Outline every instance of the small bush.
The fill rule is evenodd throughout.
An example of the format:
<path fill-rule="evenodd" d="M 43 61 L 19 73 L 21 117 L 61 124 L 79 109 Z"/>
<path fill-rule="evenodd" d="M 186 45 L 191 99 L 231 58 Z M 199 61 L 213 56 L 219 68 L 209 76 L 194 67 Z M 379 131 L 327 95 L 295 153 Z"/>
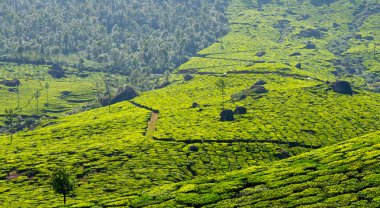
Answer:
<path fill-rule="evenodd" d="M 65 76 L 65 72 L 63 68 L 58 64 L 53 64 L 52 68 L 47 72 L 54 78 L 61 79 L 59 78 L 64 78 Z"/>
<path fill-rule="evenodd" d="M 220 120 L 223 121 L 234 121 L 234 112 L 231 110 L 225 110 L 221 112 L 220 117 L 221 117 Z"/>
<path fill-rule="evenodd" d="M 193 79 L 195 77 L 189 74 L 185 74 L 187 75 L 184 75 L 184 79 L 185 81 L 189 81 Z"/>

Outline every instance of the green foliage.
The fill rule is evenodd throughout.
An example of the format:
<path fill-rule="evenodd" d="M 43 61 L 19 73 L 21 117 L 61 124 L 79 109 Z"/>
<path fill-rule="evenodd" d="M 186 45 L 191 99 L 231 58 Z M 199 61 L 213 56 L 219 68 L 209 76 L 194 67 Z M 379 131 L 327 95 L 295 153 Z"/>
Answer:
<path fill-rule="evenodd" d="M 5 115 L 6 119 L 5 123 L 7 126 L 9 134 L 10 132 L 11 144 L 13 140 L 13 135 L 15 119 L 16 119 L 16 114 L 13 109 L 5 109 Z"/>
<path fill-rule="evenodd" d="M 17 109 L 19 114 L 26 117 L 36 115 L 37 101 L 34 96 L 38 90 L 40 91 L 39 104 L 39 115 L 58 116 L 64 114 L 73 110 L 81 108 L 96 100 L 96 90 L 104 91 L 103 86 L 95 86 L 95 83 L 102 74 L 90 73 L 88 77 L 81 78 L 76 70 L 69 67 L 70 73 L 66 78 L 58 79 L 53 78 L 48 74 L 49 66 L 18 65 L 0 63 L 0 75 L 6 79 L 11 80 L 16 77 L 20 80 L 21 85 L 16 87 L 10 87 L 0 84 L 0 99 L 2 102 L 0 109 L 2 112 L 7 108 Z M 125 77 L 120 75 L 114 75 L 113 78 L 114 85 L 121 85 L 125 83 Z"/>
<path fill-rule="evenodd" d="M 52 172 L 51 177 L 51 183 L 53 188 L 56 193 L 61 194 L 63 195 L 64 199 L 64 204 L 66 204 L 66 196 L 68 196 L 74 189 L 74 181 L 72 177 L 67 171 L 64 167 L 59 167 Z"/>
<path fill-rule="evenodd" d="M 356 22 L 357 11 L 370 11 L 372 7 L 361 7 L 362 1 L 336 1 L 328 5 L 314 6 L 308 1 L 261 1 L 259 10 L 257 1 L 232 0 L 227 11 L 231 30 L 227 35 L 178 68 L 170 77 L 171 84 L 161 89 L 144 92 L 130 102 L 119 103 L 106 108 L 100 108 L 52 120 L 41 120 L 41 125 L 33 131 L 20 131 L 14 135 L 15 142 L 8 146 L 0 135 L 0 205 L 20 207 L 28 206 L 55 207 L 60 206 L 61 200 L 57 200 L 48 182 L 50 170 L 62 162 L 73 171 L 73 175 L 77 180 L 76 197 L 69 201 L 67 206 L 76 207 L 202 207 L 335 207 L 348 206 L 379 207 L 379 133 L 372 133 L 380 130 L 380 95 L 366 90 L 366 80 L 354 74 L 347 74 L 350 63 L 360 63 L 371 78 L 378 67 L 376 56 L 365 54 L 378 40 L 370 40 L 369 36 L 377 37 L 378 31 L 375 27 L 379 15 L 373 14 Z M 89 74 L 88 79 L 72 76 L 77 70 L 68 68 L 67 77 L 61 80 L 49 79 L 49 104 L 44 110 L 68 109 L 75 106 L 72 101 L 86 99 L 106 89 L 101 75 Z M 243 115 L 235 115 L 235 121 L 227 123 L 218 122 L 221 102 L 229 109 L 244 105 L 248 112 Z M 43 85 L 26 75 L 21 78 L 21 104 L 26 103 L 22 93 L 33 95 L 38 89 L 44 97 Z M 349 81 L 356 93 L 352 96 L 336 94 L 330 84 L 338 78 Z M 2 87 L 0 97 L 7 108 L 15 105 L 15 99 Z M 249 88 L 259 80 L 264 80 L 267 93 L 259 93 Z M 128 78 L 134 87 L 144 82 L 135 70 Z M 222 76 L 225 83 L 223 99 L 221 92 L 215 84 Z M 6 77 L 15 77 L 15 71 L 11 72 L 4 68 L 0 73 Z M 42 78 L 48 68 L 30 70 Z M 227 99 L 241 94 L 247 95 L 243 100 Z M 368 39 L 357 39 L 352 36 L 353 32 L 361 34 Z M 193 75 L 193 79 L 184 82 L 183 74 Z M 316 49 L 304 48 L 310 42 L 316 45 Z M 334 43 L 340 37 L 346 41 Z M 289 56 L 297 51 L 301 56 Z M 162 76 L 152 76 L 155 81 Z M 312 35 L 317 29 L 319 36 Z M 300 62 L 302 69 L 295 67 Z M 21 73 L 29 71 L 27 66 Z M 357 29 L 350 29 L 353 23 Z M 338 66 L 342 71 L 336 74 Z M 193 102 L 200 104 L 193 108 Z M 83 64 L 89 64 L 87 58 Z"/>
<path fill-rule="evenodd" d="M 8 125 L 13 125 L 13 124 L 15 120 L 16 114 L 13 109 L 5 109 L 5 110 L 6 122 L 4 122 Z"/>
<path fill-rule="evenodd" d="M 325 148 L 260 167 L 253 167 L 240 171 L 235 171 L 225 175 L 202 178 L 171 185 L 171 189 L 158 187 L 139 196 L 143 198 L 148 195 L 154 199 L 157 195 L 156 191 L 162 189 L 167 197 L 154 202 L 158 208 L 171 204 L 176 207 L 187 206 L 230 207 L 266 207 L 270 206 L 293 207 L 297 206 L 308 207 L 332 206 L 336 207 L 361 205 L 367 207 L 376 207 L 380 205 L 376 198 L 379 192 L 380 183 L 378 174 L 380 170 L 379 158 L 380 154 L 379 147 L 379 133 L 375 133 Z M 341 155 L 341 159 L 329 157 L 336 154 Z M 170 200 L 174 198 L 174 203 Z M 146 204 L 151 203 L 147 200 Z"/>
<path fill-rule="evenodd" d="M 64 63 L 86 69 L 93 67 L 101 68 L 105 67 L 107 71 L 127 73 L 134 71 L 161 73 L 168 69 L 172 69 L 184 62 L 198 51 L 208 46 L 219 37 L 227 32 L 227 20 L 224 13 L 227 4 L 227 0 L 212 0 L 202 1 L 194 0 L 178 2 L 174 0 L 164 1 L 129 1 L 113 0 L 109 2 L 75 1 L 41 2 L 37 3 L 23 0 L 16 3 L 12 1 L 6 1 L 0 5 L 2 24 L 2 29 L 0 33 L 0 57 L 1 61 L 29 62 L 43 64 L 47 62 Z"/>

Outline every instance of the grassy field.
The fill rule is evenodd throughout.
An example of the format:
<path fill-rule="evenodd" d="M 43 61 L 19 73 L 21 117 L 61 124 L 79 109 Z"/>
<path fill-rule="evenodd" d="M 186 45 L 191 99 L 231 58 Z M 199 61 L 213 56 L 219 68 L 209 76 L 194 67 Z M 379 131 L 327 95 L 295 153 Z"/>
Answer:
<path fill-rule="evenodd" d="M 258 10 L 256 1 L 231 0 L 228 12 L 231 31 L 217 42 L 177 69 L 170 79 L 172 84 L 162 89 L 145 92 L 130 102 L 123 102 L 111 106 L 111 112 L 105 107 L 52 120 L 46 119 L 36 130 L 17 132 L 11 144 L 9 135 L 0 135 L 0 207 L 62 207 L 62 197 L 54 193 L 49 183 L 49 176 L 54 168 L 61 164 L 65 165 L 76 178 L 76 190 L 67 201 L 69 207 L 186 207 L 266 207 L 270 206 L 287 207 L 337 207 L 342 206 L 361 207 L 379 207 L 379 161 L 380 95 L 370 91 L 364 73 L 379 71 L 378 55 L 369 55 L 372 48 L 379 40 L 362 37 L 378 37 L 377 15 L 371 15 L 362 22 L 355 22 L 355 11 L 358 6 L 345 0 L 317 7 L 305 1 L 298 4 L 295 0 L 281 1 L 287 8 L 273 4 L 265 4 Z M 35 90 L 41 89 L 46 81 L 50 84 L 51 103 L 42 109 L 60 115 L 55 109 L 68 110 L 93 97 L 94 85 L 90 78 L 82 79 L 69 77 L 60 81 L 48 79 L 30 79 L 26 75 L 20 76 L 21 82 L 22 105 L 26 104 Z M 338 67 L 336 61 L 345 56 L 360 56 L 361 64 L 368 70 L 358 77 L 346 73 L 334 75 Z M 223 102 L 226 108 L 234 110 L 237 105 L 247 107 L 247 114 L 235 115 L 235 122 L 219 122 Z M 332 83 L 337 79 L 343 79 L 350 82 L 355 92 L 352 96 L 333 92 Z M 0 89 L 0 98 L 5 104 L 0 109 L 17 104 L 16 97 L 5 88 Z M 261 79 L 266 93 L 249 92 L 244 100 L 234 99 Z M 343 53 L 336 53 L 328 47 L 340 37 L 346 36 Z M 308 29 L 318 29 L 323 37 L 302 37 L 299 33 L 307 33 Z M 30 115 L 36 110 L 33 98 L 23 112 Z M 2 67 L 4 77 L 11 78 L 17 75 L 17 68 L 10 71 Z M 214 83 L 222 79 L 226 83 L 224 100 L 221 91 Z M 191 74 L 195 78 L 189 81 L 183 81 L 183 74 Z M 309 41 L 316 45 L 315 49 L 305 49 Z M 62 91 L 74 92 L 62 99 Z M 34 74 L 48 69 L 30 69 Z M 47 96 L 42 88 L 41 102 Z M 193 102 L 199 103 L 199 107 L 192 108 Z M 297 51 L 300 55 L 289 56 Z M 362 38 L 353 38 L 360 33 Z"/>

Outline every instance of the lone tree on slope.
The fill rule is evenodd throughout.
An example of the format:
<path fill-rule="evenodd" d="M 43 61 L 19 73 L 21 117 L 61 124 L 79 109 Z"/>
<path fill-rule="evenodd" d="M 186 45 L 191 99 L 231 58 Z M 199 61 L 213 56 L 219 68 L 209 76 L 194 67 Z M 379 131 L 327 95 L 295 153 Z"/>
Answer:
<path fill-rule="evenodd" d="M 225 98 L 225 92 L 226 84 L 225 80 L 221 79 L 216 82 L 216 86 L 218 87 L 222 94 L 222 110 L 226 109 L 225 108 L 224 102 Z"/>
<path fill-rule="evenodd" d="M 48 82 L 45 83 L 46 97 L 46 104 L 49 105 L 49 93 L 48 95 L 49 91 L 49 87 L 50 87 L 48 83 Z"/>
<path fill-rule="evenodd" d="M 39 114 L 39 100 L 40 94 L 41 96 L 40 90 L 37 90 L 35 94 L 34 95 L 34 96 L 36 100 L 36 111 L 38 117 Z"/>
<path fill-rule="evenodd" d="M 16 114 L 13 109 L 8 108 L 10 109 L 5 109 L 5 113 L 6 119 L 5 123 L 8 127 L 8 130 L 10 134 L 11 142 L 12 144 L 13 136 L 13 126 L 15 122 L 16 118 Z"/>
<path fill-rule="evenodd" d="M 19 83 L 16 87 L 17 99 L 17 109 L 20 109 L 20 87 Z"/>
<path fill-rule="evenodd" d="M 62 194 L 64 198 L 64 204 L 66 204 L 66 197 L 68 194 L 74 190 L 74 181 L 70 174 L 66 171 L 64 167 L 60 167 L 53 171 L 53 172 L 51 176 L 52 182 L 52 186 L 55 192 L 59 194 Z"/>

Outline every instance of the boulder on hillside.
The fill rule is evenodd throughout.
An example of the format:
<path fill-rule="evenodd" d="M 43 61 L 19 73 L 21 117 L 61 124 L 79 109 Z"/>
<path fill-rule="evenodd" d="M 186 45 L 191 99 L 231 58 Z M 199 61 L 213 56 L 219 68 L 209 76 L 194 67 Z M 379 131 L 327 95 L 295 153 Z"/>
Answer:
<path fill-rule="evenodd" d="M 189 147 L 189 150 L 193 152 L 198 152 L 199 150 L 200 149 L 196 146 L 193 145 Z"/>
<path fill-rule="evenodd" d="M 289 55 L 290 56 L 301 56 L 301 53 L 299 52 L 295 52 Z"/>
<path fill-rule="evenodd" d="M 192 108 L 196 108 L 201 106 L 197 103 L 195 102 L 194 101 L 191 107 Z"/>
<path fill-rule="evenodd" d="M 244 94 L 240 96 L 239 99 L 239 100 L 243 100 L 247 98 L 247 95 L 244 95 Z"/>
<path fill-rule="evenodd" d="M 187 75 L 184 75 L 184 79 L 185 81 L 189 81 L 193 79 L 195 77 L 189 74 L 185 74 Z"/>
<path fill-rule="evenodd" d="M 242 114 L 246 114 L 247 112 L 247 108 L 241 106 L 237 106 L 235 109 L 234 114 L 239 114 L 237 115 Z"/>
<path fill-rule="evenodd" d="M 316 49 L 316 45 L 313 43 L 309 41 L 304 48 L 307 49 Z"/>
<path fill-rule="evenodd" d="M 14 79 L 12 80 L 3 80 L 2 83 L 3 84 L 8 87 L 16 87 L 21 85 L 21 83 L 18 79 Z"/>
<path fill-rule="evenodd" d="M 345 81 L 338 81 L 334 82 L 332 86 L 335 93 L 336 92 L 342 94 L 353 95 L 353 91 L 349 82 Z"/>
<path fill-rule="evenodd" d="M 59 79 L 65 77 L 65 72 L 63 68 L 58 64 L 53 64 L 51 68 L 48 72 L 53 78 L 55 78 Z"/>
<path fill-rule="evenodd" d="M 295 66 L 296 68 L 301 69 L 302 69 L 302 64 L 301 63 L 297 63 Z"/>
<path fill-rule="evenodd" d="M 263 51 L 261 52 L 257 52 L 255 55 L 259 57 L 261 57 L 265 55 L 267 53 Z"/>
<path fill-rule="evenodd" d="M 267 93 L 268 91 L 264 86 L 258 85 L 254 85 L 250 87 L 251 91 L 251 92 L 256 93 Z"/>
<path fill-rule="evenodd" d="M 220 117 L 220 121 L 234 121 L 234 112 L 231 110 L 223 110 L 220 115 L 221 119 Z"/>
<path fill-rule="evenodd" d="M 126 88 L 120 88 L 117 93 L 115 97 L 112 99 L 111 104 L 113 104 L 124 101 L 133 99 L 134 98 L 138 96 L 138 93 L 134 90 L 135 89 L 129 86 L 124 87 Z"/>

